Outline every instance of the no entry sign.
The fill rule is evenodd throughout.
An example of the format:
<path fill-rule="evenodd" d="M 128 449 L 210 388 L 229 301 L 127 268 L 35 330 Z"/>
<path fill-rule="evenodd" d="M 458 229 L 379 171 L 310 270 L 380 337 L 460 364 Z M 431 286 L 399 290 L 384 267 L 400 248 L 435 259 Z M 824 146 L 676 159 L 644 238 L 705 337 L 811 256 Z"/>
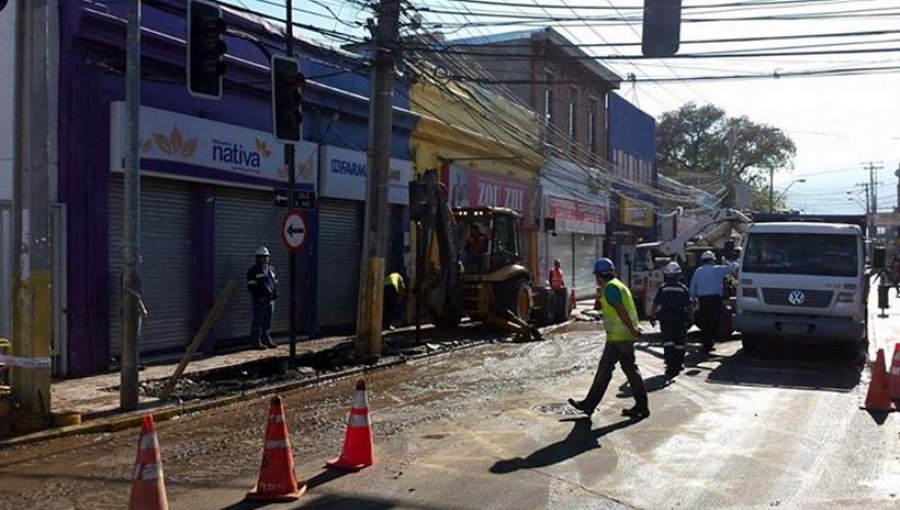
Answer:
<path fill-rule="evenodd" d="M 305 217 L 301 211 L 291 210 L 285 216 L 282 227 L 282 239 L 287 249 L 292 252 L 297 252 L 302 246 L 306 238 L 306 222 Z"/>

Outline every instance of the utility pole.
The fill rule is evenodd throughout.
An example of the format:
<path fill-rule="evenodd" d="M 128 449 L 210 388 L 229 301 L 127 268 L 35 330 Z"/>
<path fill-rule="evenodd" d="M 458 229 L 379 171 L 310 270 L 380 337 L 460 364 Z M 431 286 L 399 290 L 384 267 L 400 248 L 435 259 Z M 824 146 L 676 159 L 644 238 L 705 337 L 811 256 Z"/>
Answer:
<path fill-rule="evenodd" d="M 292 249 L 289 253 L 289 363 L 292 368 L 296 365 L 296 342 L 297 320 L 297 266 L 298 254 Z M 294 195 L 296 184 L 295 151 L 295 145 L 291 143 L 284 143 L 284 163 L 288 171 L 288 199 L 289 207 L 293 208 Z M 288 58 L 293 58 L 293 15 L 292 0 L 286 0 L 285 52 Z"/>
<path fill-rule="evenodd" d="M 140 119 L 141 43 L 141 0 L 129 0 L 126 41 L 126 105 L 124 167 L 123 236 L 124 264 L 122 278 L 122 349 L 120 365 L 120 409 L 127 411 L 136 409 L 139 402 L 138 369 L 137 365 L 139 332 L 138 327 L 139 314 L 138 305 L 142 291 L 139 272 L 140 232 L 140 185 L 138 144 Z"/>
<path fill-rule="evenodd" d="M 50 112 L 48 92 L 48 22 L 52 15 L 46 0 L 16 2 L 15 106 L 13 194 L 14 205 L 14 278 L 15 292 L 12 327 L 13 355 L 19 359 L 11 372 L 11 391 L 13 400 L 25 411 L 33 415 L 48 416 L 51 409 L 50 395 L 52 327 L 52 259 L 50 203 L 50 158 L 48 138 Z"/>
<path fill-rule="evenodd" d="M 883 168 L 883 162 L 870 162 L 872 161 L 863 164 L 864 169 L 869 170 L 869 185 L 871 205 L 870 213 L 872 214 L 877 213 L 878 209 L 877 191 L 878 181 L 877 171 Z"/>
<path fill-rule="evenodd" d="M 399 24 L 400 0 L 381 0 L 377 10 L 377 21 L 373 30 L 374 60 L 369 118 L 367 166 L 368 170 L 363 246 L 357 319 L 357 332 L 356 355 L 363 358 L 378 358 L 381 353 L 381 347 L 384 275 L 387 244 L 389 210 L 388 195 L 393 114 L 392 97 Z"/>
<path fill-rule="evenodd" d="M 769 173 L 770 180 L 769 193 L 769 213 L 774 213 L 774 168 L 770 168 Z"/>

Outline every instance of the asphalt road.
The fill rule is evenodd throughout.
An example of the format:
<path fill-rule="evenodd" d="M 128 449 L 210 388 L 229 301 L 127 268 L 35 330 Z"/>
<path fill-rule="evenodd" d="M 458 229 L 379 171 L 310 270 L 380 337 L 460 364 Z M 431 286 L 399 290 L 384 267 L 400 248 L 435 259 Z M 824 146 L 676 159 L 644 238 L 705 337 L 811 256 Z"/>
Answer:
<path fill-rule="evenodd" d="M 604 342 L 596 324 L 581 324 L 573 331 L 557 334 L 537 344 L 494 344 L 373 373 L 368 377 L 377 465 L 349 475 L 322 470 L 323 461 L 337 454 L 343 441 L 344 420 L 351 401 L 353 382 L 346 380 L 284 394 L 298 476 L 306 479 L 310 490 L 300 501 L 263 508 L 410 509 L 636 508 L 649 509 L 727 508 L 900 509 L 900 414 L 877 418 L 858 408 L 867 386 L 854 357 L 846 352 L 799 349 L 751 359 L 740 352 L 739 342 L 724 343 L 710 360 L 700 360 L 694 351 L 688 356 L 689 369 L 669 385 L 662 376 L 661 347 L 652 343 L 640 346 L 638 360 L 649 389 L 652 417 L 637 423 L 619 417 L 619 409 L 632 405 L 620 371 L 592 421 L 581 417 L 563 403 L 568 396 L 580 398 L 587 389 Z M 256 479 L 268 401 L 256 400 L 163 423 L 158 426 L 170 506 L 174 509 L 225 509 L 262 508 L 240 502 Z M 130 430 L 119 433 L 62 439 L 40 445 L 0 451 L 0 509 L 125 508 L 138 432 Z"/>

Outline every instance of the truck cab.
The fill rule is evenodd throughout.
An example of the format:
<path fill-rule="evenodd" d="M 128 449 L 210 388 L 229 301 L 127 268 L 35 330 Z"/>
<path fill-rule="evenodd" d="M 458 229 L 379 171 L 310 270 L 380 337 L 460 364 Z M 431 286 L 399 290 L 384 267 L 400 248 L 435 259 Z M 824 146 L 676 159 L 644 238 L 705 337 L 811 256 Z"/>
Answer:
<path fill-rule="evenodd" d="M 734 327 L 742 333 L 745 351 L 754 352 L 761 340 L 858 343 L 866 338 L 868 281 L 865 274 L 864 235 L 858 225 L 829 223 L 776 222 L 772 223 L 757 223 L 749 227 L 744 240 L 738 283 Z"/>

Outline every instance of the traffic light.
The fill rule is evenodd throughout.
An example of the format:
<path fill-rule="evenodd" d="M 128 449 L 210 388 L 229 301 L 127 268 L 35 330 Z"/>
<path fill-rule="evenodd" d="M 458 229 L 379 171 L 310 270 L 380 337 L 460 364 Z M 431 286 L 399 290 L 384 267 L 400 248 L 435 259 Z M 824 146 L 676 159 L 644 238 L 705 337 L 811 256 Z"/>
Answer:
<path fill-rule="evenodd" d="M 188 90 L 192 94 L 198 96 L 217 99 L 222 96 L 222 78 L 226 71 L 224 56 L 227 50 L 226 44 L 222 38 L 226 30 L 226 24 L 218 5 L 199 0 L 190 0 L 188 14 L 187 73 Z"/>
<path fill-rule="evenodd" d="M 273 56 L 271 63 L 271 80 L 273 123 L 275 139 L 287 143 L 292 143 L 301 141 L 301 122 L 302 122 L 300 89 L 306 80 L 300 70 L 299 64 L 295 59 L 281 56 Z"/>
<path fill-rule="evenodd" d="M 650 57 L 665 57 L 675 55 L 678 51 L 680 43 L 680 33 L 682 0 L 644 0 L 642 39 L 642 55 Z"/>

